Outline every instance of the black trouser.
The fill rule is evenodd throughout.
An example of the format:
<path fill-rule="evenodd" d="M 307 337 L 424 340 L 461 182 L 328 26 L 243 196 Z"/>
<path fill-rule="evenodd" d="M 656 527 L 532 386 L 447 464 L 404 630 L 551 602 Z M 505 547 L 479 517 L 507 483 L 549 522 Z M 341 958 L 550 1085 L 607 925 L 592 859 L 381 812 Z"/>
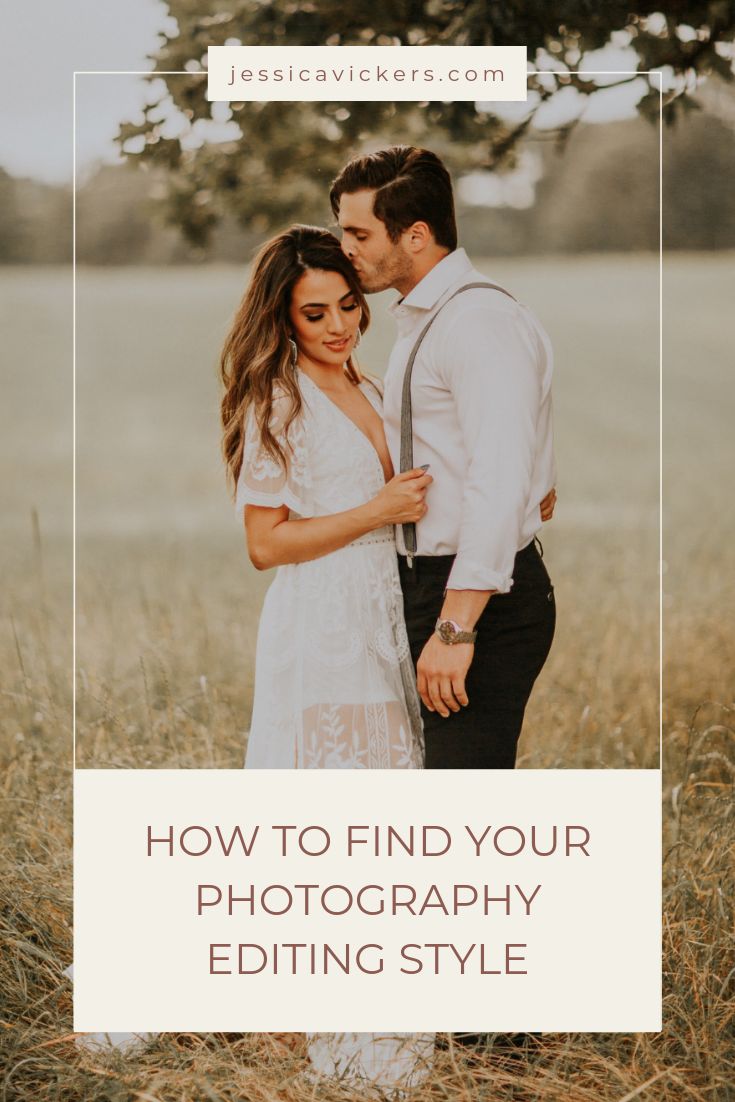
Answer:
<path fill-rule="evenodd" d="M 444 718 L 422 706 L 426 749 L 426 768 L 495 769 L 513 768 L 525 709 L 533 685 L 550 651 L 556 618 L 554 591 L 535 540 L 516 555 L 510 593 L 492 595 L 475 628 L 478 632 L 473 660 L 465 683 L 470 704 Z M 446 584 L 455 556 L 416 556 L 410 568 L 404 556 L 398 556 L 406 625 L 415 666 L 442 609 Z"/>

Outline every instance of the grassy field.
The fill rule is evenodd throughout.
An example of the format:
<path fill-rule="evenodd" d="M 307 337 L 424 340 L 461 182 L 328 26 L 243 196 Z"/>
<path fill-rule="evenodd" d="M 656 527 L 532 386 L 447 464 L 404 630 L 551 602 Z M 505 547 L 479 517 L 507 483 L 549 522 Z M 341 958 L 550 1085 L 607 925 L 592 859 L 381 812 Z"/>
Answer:
<path fill-rule="evenodd" d="M 254 642 L 260 603 L 268 580 L 251 568 L 226 495 L 218 451 L 216 354 L 244 280 L 236 269 L 197 270 L 80 272 L 78 304 L 78 764 L 106 766 L 240 766 L 251 704 Z M 547 564 L 555 582 L 559 613 L 558 637 L 530 708 L 519 764 L 532 767 L 618 767 L 658 765 L 658 610 L 657 571 L 658 441 L 657 271 L 651 262 L 619 260 L 504 265 L 498 276 L 535 307 L 551 331 L 558 361 L 556 400 L 560 500 L 556 518 L 544 536 Z M 53 545 L 69 518 L 68 467 L 49 457 L 45 441 L 32 440 L 33 458 L 43 472 L 36 488 L 42 551 Z M 393 322 L 384 313 L 391 293 L 376 302 L 374 323 L 361 355 L 365 368 L 381 373 L 390 347 Z M 37 301 L 20 279 L 10 291 L 16 306 L 15 327 L 29 326 Z M 52 274 L 37 286 L 47 298 L 57 292 Z M 55 405 L 68 408 L 68 388 Z M 16 386 L 33 386 L 25 372 Z"/>
<path fill-rule="evenodd" d="M 224 488 L 218 460 L 216 350 L 244 281 L 238 270 L 82 271 L 78 282 L 78 765 L 113 767 L 237 767 L 241 764 L 252 693 L 254 632 L 267 578 L 251 569 Z M 666 446 L 664 609 L 667 647 L 664 712 L 665 901 L 664 946 L 666 1028 L 661 1035 L 548 1035 L 515 1048 L 495 1044 L 469 1062 L 452 1046 L 440 1052 L 435 1078 L 416 1098 L 580 1102 L 633 1100 L 724 1102 L 734 1097 L 732 928 L 735 748 L 733 744 L 733 516 L 728 500 L 733 453 L 728 281 L 732 282 L 732 256 L 671 258 L 666 266 L 664 442 Z M 107 1060 L 78 1053 L 71 1040 L 71 991 L 60 972 L 71 958 L 70 901 L 70 426 L 70 281 L 62 271 L 0 271 L 2 316 L 8 367 L 0 446 L 6 539 L 2 551 L 4 589 L 0 644 L 4 670 L 0 788 L 3 798 L 2 1000 L 0 1100 L 262 1100 L 317 1097 L 301 1078 L 304 1052 L 274 1035 L 164 1035 L 139 1058 Z M 521 767 L 654 767 L 658 761 L 658 383 L 657 262 L 650 257 L 508 262 L 487 270 L 533 305 L 551 333 L 557 354 L 556 409 L 560 502 L 543 544 L 558 598 L 559 633 L 527 715 Z M 363 366 L 380 373 L 391 337 L 383 300 L 375 303 L 375 325 L 362 351 Z M 335 1100 L 346 1094 L 335 1086 L 317 1094 Z"/>

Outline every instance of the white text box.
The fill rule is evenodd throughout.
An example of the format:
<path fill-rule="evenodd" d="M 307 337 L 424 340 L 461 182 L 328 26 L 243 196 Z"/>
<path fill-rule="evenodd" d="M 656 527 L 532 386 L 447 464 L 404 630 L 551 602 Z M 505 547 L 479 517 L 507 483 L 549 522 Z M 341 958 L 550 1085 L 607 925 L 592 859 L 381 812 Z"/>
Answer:
<path fill-rule="evenodd" d="M 456 101 L 525 101 L 527 97 L 527 60 L 525 47 L 421 46 L 209 46 L 208 51 L 208 100 L 213 101 Z"/>
<path fill-rule="evenodd" d="M 660 777 L 657 771 L 347 771 L 83 770 L 75 774 L 75 1029 L 81 1031 L 643 1031 L 660 1029 Z"/>

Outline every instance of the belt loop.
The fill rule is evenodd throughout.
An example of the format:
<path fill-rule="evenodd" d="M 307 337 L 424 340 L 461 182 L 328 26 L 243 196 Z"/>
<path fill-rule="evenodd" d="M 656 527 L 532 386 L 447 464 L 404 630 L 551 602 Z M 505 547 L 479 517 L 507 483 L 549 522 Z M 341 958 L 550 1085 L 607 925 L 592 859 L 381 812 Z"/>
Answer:
<path fill-rule="evenodd" d="M 539 550 L 540 556 L 543 560 L 544 555 L 543 546 L 538 536 L 534 536 L 534 541 L 537 545 Z"/>

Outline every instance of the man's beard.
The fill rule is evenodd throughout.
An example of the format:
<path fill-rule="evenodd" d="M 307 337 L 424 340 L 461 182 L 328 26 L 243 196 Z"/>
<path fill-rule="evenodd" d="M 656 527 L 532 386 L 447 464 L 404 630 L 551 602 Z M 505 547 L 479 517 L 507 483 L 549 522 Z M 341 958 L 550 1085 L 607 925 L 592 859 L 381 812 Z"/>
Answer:
<path fill-rule="evenodd" d="M 360 275 L 358 277 L 361 289 L 366 294 L 378 293 L 386 290 L 391 287 L 391 281 L 385 278 L 381 279 L 377 273 L 367 277 Z"/>
<path fill-rule="evenodd" d="M 407 273 L 405 269 L 410 266 L 406 264 L 381 262 L 377 264 L 373 271 L 369 273 L 365 272 L 357 273 L 361 289 L 366 294 L 378 293 L 395 287 L 397 281 L 405 277 Z"/>

